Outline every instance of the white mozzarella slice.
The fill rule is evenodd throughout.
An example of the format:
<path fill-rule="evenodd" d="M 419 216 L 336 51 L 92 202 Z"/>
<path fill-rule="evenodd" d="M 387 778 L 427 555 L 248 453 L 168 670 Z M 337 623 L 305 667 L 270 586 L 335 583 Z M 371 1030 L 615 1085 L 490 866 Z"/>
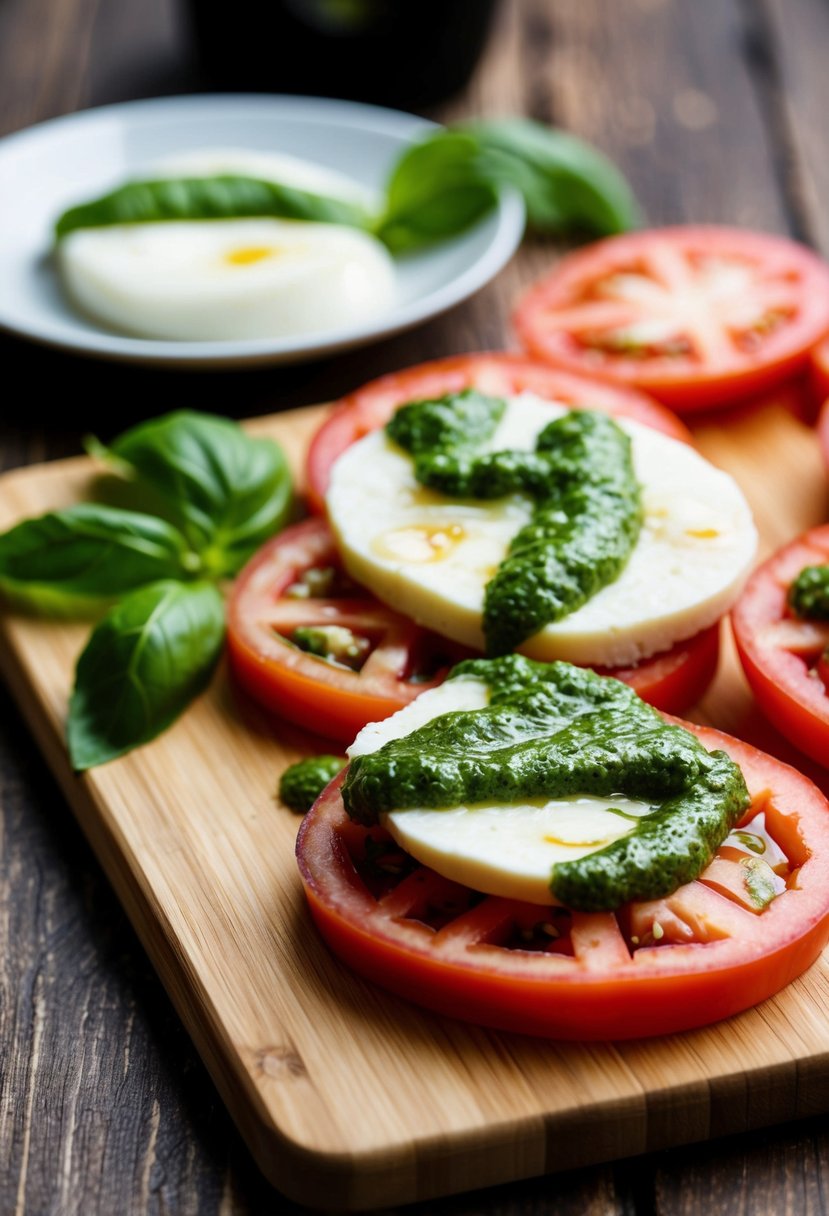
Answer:
<path fill-rule="evenodd" d="M 653 805 L 617 796 L 606 798 L 583 795 L 554 799 L 540 798 L 506 806 L 495 802 L 440 809 L 410 808 L 382 815 L 381 823 L 401 847 L 420 862 L 448 878 L 485 893 L 541 904 L 556 903 L 549 888 L 555 864 L 586 856 L 633 832 L 639 817 L 654 810 Z M 483 708 L 488 702 L 488 686 L 472 678 L 459 678 L 426 693 L 385 721 L 364 727 L 348 752 L 351 758 L 373 752 L 392 739 L 403 738 L 436 717 L 457 710 Z"/>
<path fill-rule="evenodd" d="M 489 687 L 481 681 L 470 677 L 457 677 L 436 688 L 428 690 L 386 719 L 368 724 L 361 730 L 346 752 L 350 759 L 374 752 L 391 740 L 401 738 L 411 733 L 435 718 L 450 712 L 475 710 L 485 708 L 489 703 L 490 696 Z"/>
<path fill-rule="evenodd" d="M 138 335 L 176 340 L 247 339 L 299 334 L 351 325 L 388 307 L 394 295 L 393 261 L 379 242 L 362 232 L 344 226 L 268 219 L 243 219 L 143 224 L 79 230 L 61 240 L 57 252 L 59 268 L 69 296 L 78 307 L 106 325 Z"/>
<path fill-rule="evenodd" d="M 692 448 L 640 424 L 622 419 L 620 423 L 632 438 L 635 472 L 642 487 L 645 521 L 638 543 L 620 577 L 567 617 L 544 628 L 519 648 L 533 658 L 606 666 L 628 665 L 670 647 L 716 622 L 737 598 L 754 560 L 757 538 L 749 507 L 733 479 L 707 462 Z M 532 517 L 532 502 L 520 494 L 492 502 L 451 499 L 416 483 L 411 459 L 379 429 L 349 448 L 334 465 L 327 500 L 330 519 L 348 572 L 384 600 L 435 631 L 474 648 L 483 649 L 482 612 L 485 586 L 500 565 L 516 532 Z M 492 449 L 533 449 L 538 432 L 565 409 L 527 393 L 510 400 L 504 417 L 488 446 Z"/>

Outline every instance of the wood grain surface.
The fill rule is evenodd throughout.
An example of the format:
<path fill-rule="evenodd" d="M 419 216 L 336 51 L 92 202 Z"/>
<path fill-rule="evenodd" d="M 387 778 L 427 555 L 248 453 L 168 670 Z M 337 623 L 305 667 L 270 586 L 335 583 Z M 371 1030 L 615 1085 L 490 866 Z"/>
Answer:
<path fill-rule="evenodd" d="M 12 704 L 4 695 L 1 703 L 2 861 L 0 872 L 0 1211 L 42 1213 L 267 1213 L 279 1199 L 257 1174 L 103 877 Z M 486 58 L 466 94 L 434 116 L 522 110 L 594 138 L 628 172 L 654 223 L 696 220 L 743 223 L 812 240 L 827 254 L 825 115 L 829 98 L 823 51 L 829 37 L 829 9 L 817 0 L 506 0 Z M 511 343 L 507 315 L 515 292 L 555 255 L 553 246 L 532 243 L 477 299 L 412 334 L 309 368 L 241 375 L 167 375 L 94 365 L 8 340 L 0 340 L 7 380 L 20 386 L 0 415 L 0 460 L 7 467 L 78 451 L 81 433 L 95 426 L 105 437 L 145 413 L 183 404 L 244 416 L 329 398 L 380 372 L 440 354 Z M 824 1118 L 809 1118 L 782 1128 L 417 1206 L 417 1216 L 574 1216 L 826 1213 L 829 1145 Z M 185 20 L 171 0 L 5 0 L 0 7 L 0 125 L 5 132 L 77 107 L 200 87 Z"/>

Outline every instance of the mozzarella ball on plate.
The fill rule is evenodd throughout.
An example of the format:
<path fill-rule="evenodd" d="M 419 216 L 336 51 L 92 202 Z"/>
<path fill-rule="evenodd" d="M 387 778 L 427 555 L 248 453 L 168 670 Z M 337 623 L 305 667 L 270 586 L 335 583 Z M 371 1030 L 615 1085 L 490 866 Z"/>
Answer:
<path fill-rule="evenodd" d="M 381 243 L 359 230 L 336 225 L 268 219 L 241 219 L 122 225 L 74 231 L 61 241 L 57 253 L 60 275 L 74 305 L 103 325 L 144 337 L 187 341 L 271 338 L 350 327 L 387 309 L 394 296 L 394 266 Z"/>

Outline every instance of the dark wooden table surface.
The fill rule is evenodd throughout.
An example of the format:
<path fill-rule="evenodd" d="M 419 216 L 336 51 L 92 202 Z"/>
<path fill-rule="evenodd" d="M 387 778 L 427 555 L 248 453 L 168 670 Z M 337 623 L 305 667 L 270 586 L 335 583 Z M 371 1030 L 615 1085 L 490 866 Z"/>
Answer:
<path fill-rule="evenodd" d="M 248 1216 L 276 1211 L 281 1199 L 260 1177 L 87 846 L 7 695 L 0 694 L 0 1213 L 108 1216 L 191 1213 Z M 829 254 L 829 70 L 829 0 L 505 0 L 487 55 L 467 92 L 435 115 L 443 119 L 470 113 L 523 112 L 568 128 L 603 146 L 628 173 L 653 222 L 730 222 L 793 235 Z M 244 416 L 329 398 L 381 372 L 442 354 L 511 344 L 507 315 L 514 295 L 555 253 L 553 246 L 531 245 L 474 301 L 413 333 L 328 362 L 296 369 L 205 375 L 132 370 L 80 360 L 0 337 L 5 386 L 0 431 L 0 468 L 78 451 L 81 434 L 93 427 L 105 436 L 145 414 L 183 405 Z M 417 1206 L 412 1216 L 761 1216 L 829 1213 L 829 1119 L 818 1118 L 769 1131 Z M 0 0 L 0 134 L 87 106 L 202 88 L 185 18 L 174 0 Z"/>

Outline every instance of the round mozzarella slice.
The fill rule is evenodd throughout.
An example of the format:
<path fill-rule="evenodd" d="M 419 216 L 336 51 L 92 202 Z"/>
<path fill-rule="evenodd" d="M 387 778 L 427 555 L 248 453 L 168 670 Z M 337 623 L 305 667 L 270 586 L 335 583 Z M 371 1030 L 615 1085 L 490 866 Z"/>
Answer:
<path fill-rule="evenodd" d="M 349 326 L 388 307 L 394 295 L 394 267 L 382 244 L 364 233 L 344 226 L 268 219 L 241 219 L 128 225 L 75 231 L 61 241 L 56 254 L 65 288 L 75 304 L 99 322 L 141 336 L 180 340 L 252 339 L 297 334 Z"/>
<path fill-rule="evenodd" d="M 555 865 L 593 853 L 633 831 L 640 816 L 650 813 L 654 806 L 618 795 L 608 798 L 580 795 L 553 799 L 540 798 L 507 805 L 494 802 L 441 809 L 409 808 L 382 815 L 381 824 L 408 854 L 447 878 L 486 893 L 539 904 L 557 903 L 549 888 Z M 404 737 L 434 718 L 453 711 L 484 708 L 488 701 L 488 688 L 478 680 L 460 677 L 428 692 L 385 721 L 364 727 L 348 752 L 351 758 L 378 750 L 387 741 Z"/>
<path fill-rule="evenodd" d="M 638 423 L 621 419 L 620 424 L 632 438 L 634 467 L 642 489 L 645 519 L 639 540 L 622 574 L 576 611 L 528 639 L 519 649 L 533 658 L 602 666 L 627 665 L 665 649 L 716 622 L 736 599 L 753 563 L 757 539 L 749 507 L 733 479 L 707 462 L 690 447 Z M 330 520 L 348 572 L 386 602 L 437 632 L 476 649 L 485 648 L 481 622 L 485 587 L 505 556 L 513 536 L 532 517 L 533 503 L 519 494 L 493 502 L 451 499 L 416 482 L 411 458 L 378 429 L 348 448 L 334 465 L 327 500 Z M 533 449 L 538 432 L 565 409 L 527 393 L 509 400 L 507 411 L 489 445 L 490 449 Z"/>

